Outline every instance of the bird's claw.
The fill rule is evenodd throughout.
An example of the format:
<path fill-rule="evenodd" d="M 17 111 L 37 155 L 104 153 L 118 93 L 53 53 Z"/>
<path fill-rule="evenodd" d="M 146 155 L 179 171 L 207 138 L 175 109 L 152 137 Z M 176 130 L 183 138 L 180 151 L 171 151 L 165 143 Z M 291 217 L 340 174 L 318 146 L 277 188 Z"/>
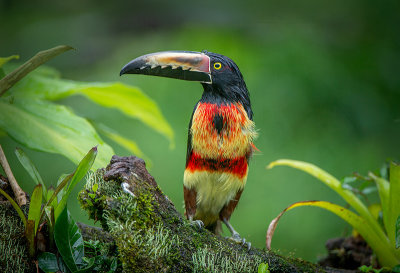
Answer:
<path fill-rule="evenodd" d="M 247 249 L 250 250 L 251 248 L 251 243 L 246 241 L 246 239 L 245 238 L 241 238 L 239 234 L 240 233 L 235 233 L 230 237 L 227 238 L 235 242 L 236 243 L 241 244 L 243 246 L 247 246 Z"/>
<path fill-rule="evenodd" d="M 191 225 L 199 230 L 200 230 L 204 227 L 204 223 L 200 220 L 190 220 L 190 225 Z"/>

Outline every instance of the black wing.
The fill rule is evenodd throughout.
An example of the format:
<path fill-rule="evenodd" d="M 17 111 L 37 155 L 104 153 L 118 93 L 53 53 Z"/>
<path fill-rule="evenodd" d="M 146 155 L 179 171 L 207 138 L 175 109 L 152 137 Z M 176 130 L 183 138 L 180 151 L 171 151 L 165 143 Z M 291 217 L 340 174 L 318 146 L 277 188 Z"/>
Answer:
<path fill-rule="evenodd" d="M 198 106 L 198 102 L 195 106 L 190 119 L 188 130 L 188 135 L 187 148 L 186 163 L 186 167 L 187 167 L 190 156 L 192 152 L 192 139 L 191 128 L 192 126 L 193 116 Z"/>

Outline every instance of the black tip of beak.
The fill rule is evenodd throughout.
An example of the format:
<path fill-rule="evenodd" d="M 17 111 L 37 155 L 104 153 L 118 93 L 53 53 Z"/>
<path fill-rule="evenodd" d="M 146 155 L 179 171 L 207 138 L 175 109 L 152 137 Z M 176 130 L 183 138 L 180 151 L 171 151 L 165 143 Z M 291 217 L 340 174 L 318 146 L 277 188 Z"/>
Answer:
<path fill-rule="evenodd" d="M 120 71 L 119 76 L 122 76 L 123 74 L 127 74 L 126 73 L 125 67 Z"/>
<path fill-rule="evenodd" d="M 145 61 L 141 58 L 136 58 L 138 59 L 135 59 L 130 62 L 123 67 L 120 72 L 120 76 L 122 76 L 124 74 L 140 74 L 140 70 L 144 68 L 146 65 Z"/>

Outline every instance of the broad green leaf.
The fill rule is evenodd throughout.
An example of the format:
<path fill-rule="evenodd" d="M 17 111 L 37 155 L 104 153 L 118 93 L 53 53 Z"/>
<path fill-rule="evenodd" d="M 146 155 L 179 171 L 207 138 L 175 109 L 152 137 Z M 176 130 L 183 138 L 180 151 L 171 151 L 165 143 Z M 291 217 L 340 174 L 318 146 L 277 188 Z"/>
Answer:
<path fill-rule="evenodd" d="M 78 270 L 77 264 L 82 264 L 82 259 L 84 255 L 84 244 L 82 236 L 78 227 L 74 220 L 70 216 L 67 208 L 64 208 L 56 222 L 55 227 L 54 235 L 57 248 L 63 259 L 68 268 L 73 272 Z"/>
<path fill-rule="evenodd" d="M 272 162 L 267 166 L 267 170 L 268 169 L 281 165 L 293 167 L 303 171 L 315 177 L 336 192 L 349 204 L 365 219 L 366 219 L 374 230 L 381 235 L 384 236 L 384 233 L 376 219 L 372 216 L 368 209 L 356 195 L 351 191 L 342 187 L 340 181 L 327 172 L 312 164 L 300 161 L 283 159 Z"/>
<path fill-rule="evenodd" d="M 58 261 L 56 255 L 52 253 L 48 252 L 42 252 L 38 257 L 38 265 L 40 269 L 47 273 L 50 272 L 55 272 L 60 271 L 60 269 L 58 265 Z"/>
<path fill-rule="evenodd" d="M 395 233 L 396 231 L 395 242 L 396 242 L 395 246 L 397 249 L 400 248 L 400 214 L 397 219 L 396 224 Z"/>
<path fill-rule="evenodd" d="M 88 121 L 76 115 L 65 106 L 53 104 L 54 103 L 33 99 L 28 99 L 16 98 L 11 102 L 6 99 L 0 98 L 0 127 L 8 133 L 11 137 L 30 148 L 46 152 L 62 154 L 77 165 L 91 147 L 98 145 L 99 155 L 94 165 L 96 169 L 106 166 L 114 152 L 111 147 L 102 140 L 93 127 Z"/>
<path fill-rule="evenodd" d="M 389 205 L 388 214 L 388 230 L 387 230 L 389 238 L 393 245 L 395 245 L 396 239 L 395 241 L 396 231 L 396 222 L 399 216 L 400 212 L 400 165 L 396 164 L 397 163 L 392 162 L 390 166 L 390 181 L 389 198 L 388 207 Z"/>
<path fill-rule="evenodd" d="M 92 83 L 78 82 L 69 80 L 49 78 L 37 75 L 33 75 L 20 82 L 12 89 L 13 95 L 27 97 L 27 96 L 51 100 L 57 100 L 72 95 L 83 95 L 101 106 L 118 109 L 126 115 L 138 119 L 150 127 L 168 138 L 172 147 L 174 135 L 172 128 L 165 119 L 156 103 L 139 89 L 131 86 L 120 83 Z"/>
<path fill-rule="evenodd" d="M 0 188 L 0 194 L 1 194 L 6 197 L 6 199 L 10 202 L 13 207 L 17 212 L 26 229 L 27 225 L 26 217 L 22 210 L 21 209 L 15 201 L 4 191 Z"/>
<path fill-rule="evenodd" d="M 39 184 L 34 188 L 30 202 L 29 209 L 28 217 L 28 221 L 33 220 L 35 224 L 34 233 L 35 234 L 36 234 L 40 219 L 41 212 L 42 198 L 42 185 Z"/>
<path fill-rule="evenodd" d="M 63 46 L 58 46 L 50 49 L 38 52 L 38 53 L 25 63 L 10 73 L 0 80 L 0 96 L 29 73 L 44 63 L 60 54 L 73 48 L 69 46 L 61 45 Z"/>
<path fill-rule="evenodd" d="M 55 217 L 57 220 L 59 216 L 66 206 L 68 199 L 68 198 L 76 184 L 84 178 L 87 173 L 91 168 L 96 158 L 97 154 L 97 147 L 93 147 L 82 160 L 75 171 L 70 183 L 65 193 L 57 207 L 55 211 Z"/>
<path fill-rule="evenodd" d="M 93 123 L 92 121 L 92 123 L 96 129 L 100 134 L 104 135 L 126 149 L 131 153 L 136 156 L 142 158 L 146 161 L 147 165 L 151 164 L 150 159 L 146 156 L 143 153 L 135 142 L 122 136 L 110 128 L 106 126 L 103 124 L 97 123 Z"/>
<path fill-rule="evenodd" d="M 384 179 L 380 177 L 375 176 L 373 173 L 369 173 L 369 175 L 375 182 L 377 186 L 380 199 L 381 203 L 382 211 L 383 221 L 387 234 L 389 234 L 389 229 L 390 231 L 389 224 L 389 191 L 390 187 L 389 182 Z"/>
<path fill-rule="evenodd" d="M 399 263 L 399 261 L 391 250 L 388 239 L 384 236 L 383 237 L 376 233 L 371 227 L 370 223 L 363 218 L 357 215 L 348 209 L 332 203 L 323 201 L 305 201 L 303 202 L 297 202 L 291 205 L 281 212 L 276 218 L 272 220 L 267 231 L 266 244 L 267 248 L 271 249 L 271 241 L 278 222 L 284 213 L 294 208 L 304 206 L 311 206 L 323 208 L 335 214 L 340 217 L 348 223 L 362 235 L 363 237 L 375 252 L 382 266 L 388 266 L 392 267 Z"/>
<path fill-rule="evenodd" d="M 5 64 L 11 60 L 15 59 L 19 59 L 19 55 L 11 55 L 13 56 L 5 57 L 0 57 L 0 68 Z"/>
<path fill-rule="evenodd" d="M 15 153 L 20 162 L 25 169 L 32 178 L 36 184 L 37 185 L 42 185 L 43 193 L 44 196 L 48 195 L 47 194 L 47 190 L 42 178 L 39 173 L 37 169 L 33 163 L 23 150 L 19 148 L 16 148 Z"/>

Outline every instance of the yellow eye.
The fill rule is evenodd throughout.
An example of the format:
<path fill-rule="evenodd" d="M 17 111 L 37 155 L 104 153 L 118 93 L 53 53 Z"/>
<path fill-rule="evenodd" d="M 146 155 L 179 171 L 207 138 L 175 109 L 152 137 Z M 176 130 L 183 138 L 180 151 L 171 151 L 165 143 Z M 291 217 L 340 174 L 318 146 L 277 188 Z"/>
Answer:
<path fill-rule="evenodd" d="M 215 64 L 214 62 L 214 68 L 217 70 L 221 69 L 222 65 L 220 62 L 216 62 Z"/>

